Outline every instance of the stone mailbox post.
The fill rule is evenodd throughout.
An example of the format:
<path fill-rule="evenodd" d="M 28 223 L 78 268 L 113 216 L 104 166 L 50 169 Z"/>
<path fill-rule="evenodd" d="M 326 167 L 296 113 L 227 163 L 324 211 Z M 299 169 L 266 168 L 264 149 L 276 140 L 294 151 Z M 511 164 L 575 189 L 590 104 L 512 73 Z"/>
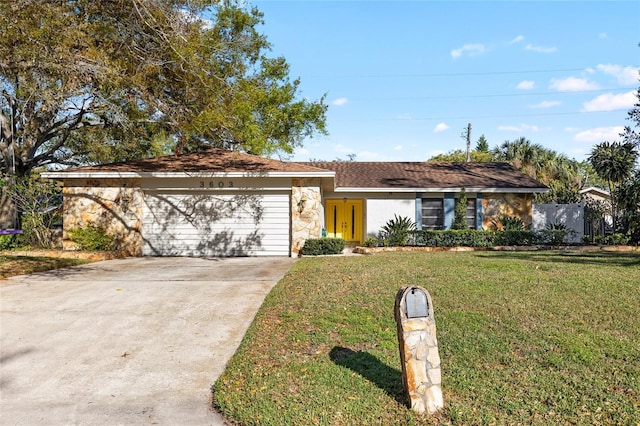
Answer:
<path fill-rule="evenodd" d="M 424 288 L 416 286 L 402 287 L 397 294 L 395 302 L 395 319 L 396 319 L 404 389 L 409 398 L 411 409 L 419 413 L 433 414 L 443 408 L 443 401 L 441 385 L 440 359 L 437 344 L 433 307 L 430 295 Z"/>

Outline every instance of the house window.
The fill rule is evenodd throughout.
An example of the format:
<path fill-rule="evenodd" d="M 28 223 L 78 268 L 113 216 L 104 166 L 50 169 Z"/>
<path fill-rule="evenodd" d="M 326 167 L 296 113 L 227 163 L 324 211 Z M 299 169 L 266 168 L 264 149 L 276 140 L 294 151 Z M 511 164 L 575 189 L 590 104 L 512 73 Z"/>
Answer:
<path fill-rule="evenodd" d="M 438 230 L 444 228 L 444 216 L 443 199 L 422 198 L 422 229 Z"/>
<path fill-rule="evenodd" d="M 466 220 L 467 226 L 471 229 L 476 229 L 477 222 L 476 219 L 477 214 L 476 205 L 476 198 L 467 198 L 466 215 Z"/>

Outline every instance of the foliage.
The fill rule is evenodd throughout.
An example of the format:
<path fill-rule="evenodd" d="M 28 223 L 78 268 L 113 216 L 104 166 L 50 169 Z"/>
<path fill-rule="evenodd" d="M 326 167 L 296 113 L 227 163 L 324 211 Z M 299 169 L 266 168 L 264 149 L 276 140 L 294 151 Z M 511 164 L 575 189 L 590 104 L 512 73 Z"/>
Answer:
<path fill-rule="evenodd" d="M 345 241 L 340 238 L 322 238 L 318 239 L 307 239 L 300 251 L 300 255 L 311 256 L 324 255 L 341 254 L 345 247 Z"/>
<path fill-rule="evenodd" d="M 234 424 L 259 425 L 414 425 L 437 424 L 471 425 L 494 424 L 637 424 L 640 393 L 640 294 L 637 287 L 640 253 L 590 253 L 555 251 L 533 252 L 478 252 L 389 253 L 337 258 L 302 258 L 266 297 L 243 341 L 213 388 L 213 404 Z M 442 372 L 445 410 L 431 419 L 415 415 L 404 403 L 393 308 L 395 295 L 400 287 L 417 284 L 426 287 L 433 299 Z"/>
<path fill-rule="evenodd" d="M 637 100 L 633 107 L 628 113 L 627 119 L 635 123 L 634 127 L 639 128 L 639 130 L 635 130 L 630 126 L 626 126 L 622 135 L 624 142 L 630 143 L 640 149 L 640 87 L 636 92 L 636 96 Z"/>
<path fill-rule="evenodd" d="M 14 250 L 23 246 L 22 239 L 23 241 L 22 235 L 0 235 L 0 251 Z"/>
<path fill-rule="evenodd" d="M 571 236 L 576 234 L 576 231 L 567 227 L 564 223 L 548 223 L 544 229 L 540 231 L 541 236 L 545 243 L 553 245 L 560 245 L 564 243 L 567 236 Z"/>
<path fill-rule="evenodd" d="M 495 231 L 465 230 L 418 230 L 413 232 L 415 241 L 417 246 L 438 247 L 490 247 L 494 245 L 495 237 Z"/>
<path fill-rule="evenodd" d="M 622 227 L 629 236 L 631 240 L 634 244 L 640 244 L 640 170 L 639 168 L 631 178 L 620 184 L 615 193 L 615 199 L 617 200 L 621 216 L 621 223 Z"/>
<path fill-rule="evenodd" d="M 475 148 L 471 153 L 471 160 L 485 162 L 508 162 L 524 173 L 536 179 L 550 188 L 550 192 L 545 194 L 535 194 L 534 203 L 546 203 L 550 202 L 565 203 L 574 203 L 579 201 L 579 192 L 586 185 L 592 185 L 599 180 L 587 162 L 578 162 L 554 151 L 523 138 L 505 142 L 491 149 L 488 148 L 488 143 L 482 135 Z M 458 149 L 445 154 L 440 154 L 432 157 L 427 161 L 454 162 L 465 162 L 465 151 Z"/>
<path fill-rule="evenodd" d="M 444 154 L 438 154 L 429 158 L 428 161 L 431 162 L 465 162 L 466 158 L 466 152 L 461 149 L 456 149 Z M 483 151 L 472 150 L 470 154 L 471 160 L 473 162 L 490 162 L 494 160 L 491 153 Z"/>
<path fill-rule="evenodd" d="M 597 145 L 593 148 L 589 157 L 589 161 L 598 175 L 607 182 L 612 199 L 612 215 L 614 222 L 614 230 L 618 230 L 618 219 L 619 205 L 622 200 L 618 197 L 617 189 L 624 182 L 631 177 L 638 157 L 638 152 L 635 146 L 629 142 L 609 142 L 605 141 Z"/>
<path fill-rule="evenodd" d="M 79 250 L 94 251 L 104 251 L 113 250 L 115 246 L 115 241 L 113 236 L 107 234 L 105 229 L 89 223 L 85 228 L 75 228 L 68 231 L 70 240 L 76 243 Z"/>
<path fill-rule="evenodd" d="M 537 194 L 533 203 L 546 203 L 550 202 L 565 203 L 573 203 L 579 200 L 579 191 L 585 185 L 585 177 L 580 163 L 554 151 L 546 148 L 539 144 L 534 144 L 526 138 L 522 137 L 512 141 L 507 141 L 491 150 L 496 161 L 508 162 L 529 176 L 548 186 L 551 191 L 547 194 Z"/>
<path fill-rule="evenodd" d="M 378 239 L 374 237 L 370 237 L 366 238 L 363 244 L 366 247 L 377 247 L 378 245 Z"/>
<path fill-rule="evenodd" d="M 456 201 L 454 212 L 454 220 L 452 225 L 452 229 L 459 230 L 468 229 L 468 225 L 466 220 L 467 200 L 466 192 L 464 188 L 462 188 L 459 197 Z"/>
<path fill-rule="evenodd" d="M 257 28 L 263 23 L 261 12 L 239 1 L 187 0 L 132 1 L 128 0 L 97 0 L 47 1 L 0 1 L 0 85 L 2 89 L 0 104 L 0 172 L 24 176 L 37 167 L 53 164 L 70 165 L 131 159 L 167 152 L 176 144 L 175 151 L 197 150 L 209 145 L 261 155 L 277 151 L 292 152 L 306 137 L 326 133 L 324 98 L 314 101 L 299 97 L 299 79 L 289 79 L 289 66 L 283 57 L 268 57 L 270 44 Z"/>
<path fill-rule="evenodd" d="M 583 200 L 584 204 L 584 217 L 585 221 L 591 229 L 590 235 L 586 235 L 590 242 L 591 236 L 595 236 L 599 230 L 601 221 L 604 217 L 606 213 L 611 211 L 610 201 L 606 200 L 596 200 L 592 198 L 587 198 Z"/>
<path fill-rule="evenodd" d="M 522 219 L 518 217 L 508 216 L 502 216 L 497 219 L 492 220 L 491 224 L 494 230 L 524 230 L 528 228 L 525 223 Z"/>
<path fill-rule="evenodd" d="M 611 235 L 610 235 L 605 238 L 605 244 L 608 245 L 626 245 L 630 242 L 630 238 L 627 235 L 619 233 L 615 233 Z"/>
<path fill-rule="evenodd" d="M 31 246 L 49 248 L 53 246 L 52 229 L 61 223 L 62 219 L 59 210 L 61 206 L 61 190 L 54 182 L 42 180 L 36 175 L 21 177 L 6 175 L 0 178 L 0 186 L 4 187 L 18 212 L 19 222 L 19 228 L 23 229 L 22 243 Z"/>
<path fill-rule="evenodd" d="M 540 244 L 544 243 L 544 237 L 535 231 L 527 230 L 503 230 L 499 231 L 479 230 L 417 230 L 412 232 L 416 246 L 437 247 L 482 247 L 511 246 L 515 245 L 522 246 L 527 246 Z"/>
<path fill-rule="evenodd" d="M 394 246 L 406 246 L 409 242 L 408 238 L 409 232 L 417 229 L 415 224 L 409 217 L 400 217 L 394 214 L 394 218 L 389 220 L 382 228 L 380 233 L 382 238 L 385 242 L 385 245 Z"/>
<path fill-rule="evenodd" d="M 475 149 L 476 153 L 477 152 L 489 153 L 489 144 L 485 136 L 481 135 L 477 141 Z"/>

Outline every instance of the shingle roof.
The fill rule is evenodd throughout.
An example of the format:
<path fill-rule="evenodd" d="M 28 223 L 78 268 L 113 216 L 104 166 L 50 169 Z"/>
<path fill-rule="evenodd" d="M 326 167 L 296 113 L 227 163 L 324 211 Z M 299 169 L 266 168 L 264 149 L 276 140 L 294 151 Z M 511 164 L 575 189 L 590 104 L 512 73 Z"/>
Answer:
<path fill-rule="evenodd" d="M 335 172 L 335 188 L 351 188 L 391 190 L 466 188 L 489 188 L 538 192 L 547 190 L 546 186 L 506 163 L 484 162 L 453 163 L 415 162 L 287 162 L 264 158 L 253 155 L 219 149 L 211 149 L 201 152 L 93 166 L 89 166 L 44 173 L 47 177 L 60 178 L 74 174 L 149 173 L 231 173 L 235 172 L 278 173 L 320 173 Z"/>
<path fill-rule="evenodd" d="M 439 162 L 312 162 L 307 164 L 314 167 L 325 168 L 336 172 L 336 188 L 384 188 L 389 190 L 403 188 L 427 189 L 432 188 L 495 188 L 517 190 L 529 190 L 538 189 L 546 192 L 547 187 L 536 180 L 526 175 L 507 163 L 485 162 L 451 163 Z"/>
<path fill-rule="evenodd" d="M 173 155 L 125 162 L 65 169 L 63 173 L 70 172 L 87 172 L 154 173 L 171 173 L 220 172 L 324 172 L 328 170 L 306 164 L 280 161 L 243 153 L 219 149 L 210 149 L 205 151 L 179 155 Z"/>

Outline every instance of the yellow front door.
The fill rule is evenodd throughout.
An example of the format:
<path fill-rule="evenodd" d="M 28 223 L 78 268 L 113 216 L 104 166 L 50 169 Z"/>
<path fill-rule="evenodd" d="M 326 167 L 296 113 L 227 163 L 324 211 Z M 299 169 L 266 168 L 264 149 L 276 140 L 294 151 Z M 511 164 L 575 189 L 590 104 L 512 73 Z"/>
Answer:
<path fill-rule="evenodd" d="M 326 205 L 326 222 L 327 236 L 335 238 L 341 238 L 348 241 L 362 242 L 362 200 L 357 200 L 343 199 L 341 200 L 327 200 Z"/>

